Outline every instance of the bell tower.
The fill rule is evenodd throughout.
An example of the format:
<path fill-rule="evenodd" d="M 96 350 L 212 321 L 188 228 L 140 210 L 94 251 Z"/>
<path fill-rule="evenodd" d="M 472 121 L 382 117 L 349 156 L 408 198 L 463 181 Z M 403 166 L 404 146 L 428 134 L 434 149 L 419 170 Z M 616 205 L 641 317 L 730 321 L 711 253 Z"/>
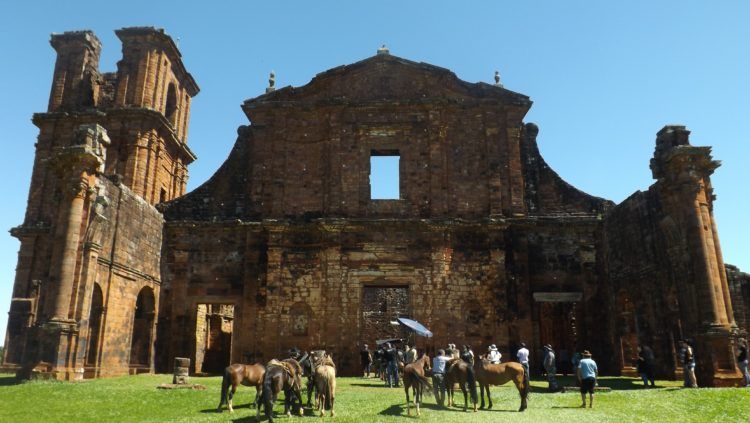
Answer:
<path fill-rule="evenodd" d="M 188 165 L 197 159 L 186 144 L 191 101 L 200 89 L 185 68 L 176 45 L 163 29 L 135 27 L 115 31 L 122 43 L 122 57 L 115 72 L 103 73 L 99 71 L 100 40 L 89 30 L 52 34 L 50 42 L 57 54 L 47 111 L 34 114 L 32 121 L 39 128 L 25 220 L 10 233 L 21 241 L 5 341 L 4 368 L 24 378 L 40 375 L 62 379 L 98 376 L 104 367 L 113 374 L 152 370 L 153 324 L 147 324 L 136 333 L 131 313 L 140 291 L 150 293 L 152 309 L 157 302 L 160 286 L 160 251 L 163 216 L 154 206 L 185 194 Z M 109 336 L 133 337 L 132 345 L 143 352 L 135 364 L 128 354 L 101 353 Z M 155 308 L 149 312 L 154 322 L 157 317 Z"/>
<path fill-rule="evenodd" d="M 187 145 L 187 132 L 192 98 L 199 92 L 199 88 L 182 63 L 181 55 L 171 37 L 165 34 L 163 30 L 146 27 L 117 29 L 116 33 L 122 42 L 123 57 L 118 63 L 113 96 L 114 113 L 128 116 L 121 129 L 121 137 L 113 140 L 113 152 L 108 161 L 109 171 L 123 175 L 123 183 L 151 204 L 155 204 L 173 199 L 185 193 L 188 174 L 187 167 L 196 158 Z"/>

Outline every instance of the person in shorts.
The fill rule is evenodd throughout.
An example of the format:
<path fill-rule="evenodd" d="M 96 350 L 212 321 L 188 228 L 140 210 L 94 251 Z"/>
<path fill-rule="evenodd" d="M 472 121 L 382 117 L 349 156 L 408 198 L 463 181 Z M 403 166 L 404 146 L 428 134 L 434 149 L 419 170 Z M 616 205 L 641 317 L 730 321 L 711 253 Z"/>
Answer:
<path fill-rule="evenodd" d="M 582 401 L 581 409 L 586 407 L 586 394 L 589 393 L 589 408 L 593 407 L 594 392 L 596 384 L 596 377 L 598 373 L 597 363 L 591 358 L 592 356 L 588 350 L 584 350 L 582 355 L 583 357 L 580 362 L 578 368 L 578 379 L 580 383 L 580 389 Z"/>

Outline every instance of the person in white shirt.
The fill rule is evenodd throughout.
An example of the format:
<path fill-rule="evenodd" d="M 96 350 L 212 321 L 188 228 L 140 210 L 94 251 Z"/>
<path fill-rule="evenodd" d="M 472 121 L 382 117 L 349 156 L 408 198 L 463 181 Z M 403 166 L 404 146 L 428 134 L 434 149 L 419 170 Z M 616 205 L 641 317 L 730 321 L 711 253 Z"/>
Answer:
<path fill-rule="evenodd" d="M 488 347 L 488 358 L 491 364 L 498 364 L 502 361 L 501 360 L 502 355 L 501 354 L 498 350 L 495 344 L 493 344 Z"/>
<path fill-rule="evenodd" d="M 441 349 L 437 351 L 437 356 L 433 358 L 432 376 L 434 395 L 439 405 L 443 405 L 445 400 L 446 388 L 444 380 L 446 369 L 446 363 L 450 361 L 453 358 L 446 356 L 444 350 Z"/>
<path fill-rule="evenodd" d="M 525 377 L 530 378 L 529 365 L 529 351 L 526 347 L 525 343 L 521 342 L 520 346 L 521 346 L 517 353 L 517 358 L 519 362 L 523 365 L 525 372 Z"/>

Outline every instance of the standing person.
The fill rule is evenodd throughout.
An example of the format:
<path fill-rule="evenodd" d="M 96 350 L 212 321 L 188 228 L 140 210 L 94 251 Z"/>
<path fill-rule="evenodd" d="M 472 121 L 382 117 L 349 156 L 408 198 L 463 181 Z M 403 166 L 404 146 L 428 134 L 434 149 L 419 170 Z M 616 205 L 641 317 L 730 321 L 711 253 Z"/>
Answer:
<path fill-rule="evenodd" d="M 681 343 L 681 359 L 683 364 L 684 380 L 684 387 L 698 388 L 695 373 L 695 365 L 696 363 L 694 355 L 694 351 L 691 345 L 687 341 L 683 340 Z"/>
<path fill-rule="evenodd" d="M 365 379 L 370 377 L 371 367 L 373 361 L 373 357 L 371 352 L 369 349 L 367 344 L 363 344 L 363 348 L 360 352 L 362 369 Z"/>
<path fill-rule="evenodd" d="M 379 346 L 373 355 L 374 361 L 376 368 L 376 377 L 378 377 L 383 381 L 385 381 L 385 372 L 386 366 L 385 355 L 384 350 L 382 346 Z"/>
<path fill-rule="evenodd" d="M 436 400 L 439 405 L 444 405 L 446 391 L 445 380 L 444 380 L 446 368 L 446 363 L 451 360 L 451 357 L 446 356 L 444 349 L 438 349 L 436 357 L 433 358 L 432 376 L 434 393 Z"/>
<path fill-rule="evenodd" d="M 655 357 L 652 349 L 647 346 L 642 346 L 638 345 L 638 370 L 645 386 L 648 386 L 655 387 L 655 378 L 654 371 Z"/>
<path fill-rule="evenodd" d="M 598 373 L 598 369 L 596 364 L 592 357 L 591 353 L 587 350 L 584 350 L 582 359 L 580 360 L 577 373 L 580 384 L 580 389 L 582 401 L 581 409 L 586 407 L 586 393 L 589 393 L 589 408 L 593 407 L 594 392 L 596 384 L 596 378 Z"/>
<path fill-rule="evenodd" d="M 525 370 L 525 377 L 530 379 L 529 364 L 529 351 L 526 347 L 526 343 L 522 342 L 520 344 L 520 348 L 517 352 L 517 358 L 519 363 L 522 364 Z"/>
<path fill-rule="evenodd" d="M 750 387 L 750 374 L 748 371 L 748 357 L 747 344 L 744 340 L 739 343 L 739 353 L 737 356 L 737 361 L 744 378 L 744 383 L 746 387 Z"/>
<path fill-rule="evenodd" d="M 470 347 L 468 345 L 464 344 L 462 347 L 462 352 L 460 356 L 461 359 L 465 362 L 469 364 L 473 367 L 474 363 L 474 354 Z"/>
<path fill-rule="evenodd" d="M 390 387 L 399 387 L 398 372 L 398 351 L 389 343 L 387 342 L 385 351 L 387 378 L 387 385 Z"/>
<path fill-rule="evenodd" d="M 547 375 L 548 383 L 548 389 L 551 393 L 558 389 L 556 378 L 556 360 L 554 351 L 551 345 L 547 343 L 544 347 L 545 352 L 543 364 L 545 371 Z"/>
<path fill-rule="evenodd" d="M 501 361 L 502 354 L 499 352 L 495 344 L 493 344 L 488 347 L 488 354 L 487 356 L 491 364 L 499 364 Z"/>
<path fill-rule="evenodd" d="M 417 358 L 417 354 L 418 354 L 416 349 L 414 346 L 410 346 L 407 344 L 405 349 L 404 358 L 404 365 L 416 362 Z"/>

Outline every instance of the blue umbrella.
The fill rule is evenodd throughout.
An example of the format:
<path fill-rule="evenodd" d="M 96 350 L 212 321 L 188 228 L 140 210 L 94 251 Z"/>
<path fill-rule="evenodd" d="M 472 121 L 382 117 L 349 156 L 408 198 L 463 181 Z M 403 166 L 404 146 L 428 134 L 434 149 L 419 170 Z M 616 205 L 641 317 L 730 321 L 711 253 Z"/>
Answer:
<path fill-rule="evenodd" d="M 433 337 L 433 333 L 422 324 L 414 320 L 406 318 L 399 317 L 397 320 L 401 325 L 405 326 L 419 335 L 429 338 Z"/>

